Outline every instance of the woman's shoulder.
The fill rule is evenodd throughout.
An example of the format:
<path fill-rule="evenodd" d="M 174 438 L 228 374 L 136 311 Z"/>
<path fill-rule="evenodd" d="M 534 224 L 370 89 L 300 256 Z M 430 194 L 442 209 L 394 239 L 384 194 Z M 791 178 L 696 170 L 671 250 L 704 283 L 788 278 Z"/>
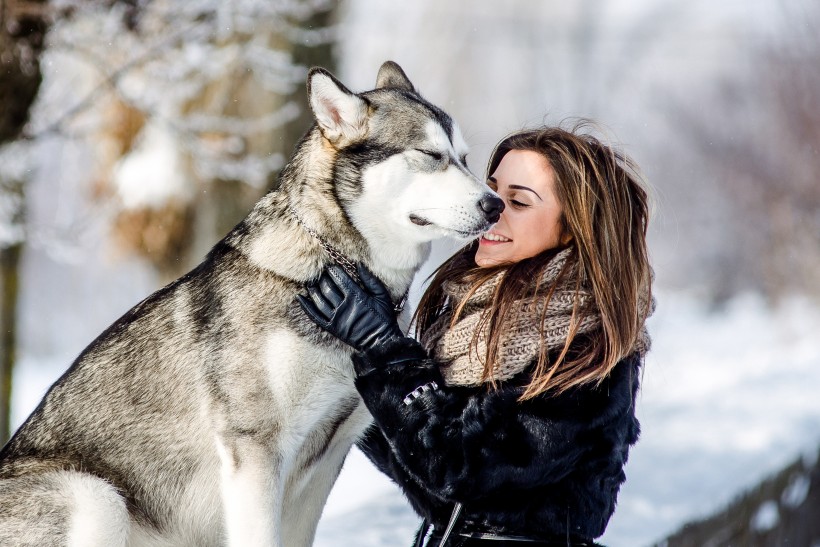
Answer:
<path fill-rule="evenodd" d="M 579 417 L 593 417 L 604 413 L 620 411 L 631 406 L 639 387 L 643 358 L 640 353 L 636 352 L 622 358 L 601 382 L 592 381 L 575 386 L 561 392 L 549 389 L 529 399 L 522 398 L 535 373 L 536 365 L 535 360 L 524 370 L 511 378 L 491 384 L 485 383 L 479 386 L 448 386 L 455 396 L 469 399 L 486 410 L 494 407 L 515 407 L 519 412 L 541 414 L 570 413 Z M 555 359 L 558 355 L 550 355 L 549 359 Z"/>
<path fill-rule="evenodd" d="M 546 412 L 550 413 L 563 412 L 571 414 L 580 419 L 592 419 L 633 410 L 635 396 L 639 388 L 641 371 L 643 364 L 643 357 L 637 352 L 622 358 L 602 381 L 584 383 L 570 388 L 559 393 L 549 389 L 533 398 L 521 402 L 524 408 L 536 413 Z M 504 397 L 520 396 L 531 379 L 535 363 L 531 368 L 507 382 L 500 389 Z"/>

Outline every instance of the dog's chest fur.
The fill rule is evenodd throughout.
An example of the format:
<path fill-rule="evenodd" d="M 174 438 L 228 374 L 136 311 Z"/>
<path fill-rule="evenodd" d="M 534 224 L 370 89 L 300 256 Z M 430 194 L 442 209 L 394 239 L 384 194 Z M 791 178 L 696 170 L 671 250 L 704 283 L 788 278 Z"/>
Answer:
<path fill-rule="evenodd" d="M 280 436 L 281 447 L 298 455 L 293 464 L 309 465 L 322 457 L 332 444 L 345 444 L 349 447 L 370 420 L 353 383 L 354 375 L 350 361 L 350 350 L 338 344 L 331 346 L 320 345 L 287 329 L 273 329 L 263 337 L 262 353 L 267 375 L 266 380 L 275 402 L 274 412 L 281 427 Z"/>

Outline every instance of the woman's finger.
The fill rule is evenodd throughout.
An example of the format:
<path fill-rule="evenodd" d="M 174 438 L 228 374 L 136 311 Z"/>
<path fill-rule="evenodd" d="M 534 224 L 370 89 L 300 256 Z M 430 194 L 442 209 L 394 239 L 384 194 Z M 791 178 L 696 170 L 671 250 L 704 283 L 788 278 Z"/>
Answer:
<path fill-rule="evenodd" d="M 387 289 L 380 279 L 370 272 L 368 268 L 361 263 L 357 263 L 357 270 L 365 288 L 375 297 L 386 302 L 392 302 L 392 299 Z"/>
<path fill-rule="evenodd" d="M 335 307 L 326 297 L 320 287 L 318 282 L 314 284 L 307 286 L 307 296 L 312 301 L 313 305 L 317 312 L 322 314 L 328 320 L 332 317 Z"/>
<path fill-rule="evenodd" d="M 335 282 L 332 277 L 324 273 L 320 278 L 317 284 L 318 288 L 328 303 L 334 307 L 338 307 L 344 299 L 344 295 Z"/>
<path fill-rule="evenodd" d="M 354 294 L 358 294 L 361 296 L 367 296 L 366 293 L 346 271 L 341 266 L 334 264 L 332 264 L 326 267 L 324 275 L 331 277 L 334 284 L 345 298 Z"/>
<path fill-rule="evenodd" d="M 313 320 L 313 322 L 323 327 L 327 326 L 330 320 L 322 313 L 321 313 L 312 300 L 302 295 L 297 294 L 296 298 L 306 315 Z"/>

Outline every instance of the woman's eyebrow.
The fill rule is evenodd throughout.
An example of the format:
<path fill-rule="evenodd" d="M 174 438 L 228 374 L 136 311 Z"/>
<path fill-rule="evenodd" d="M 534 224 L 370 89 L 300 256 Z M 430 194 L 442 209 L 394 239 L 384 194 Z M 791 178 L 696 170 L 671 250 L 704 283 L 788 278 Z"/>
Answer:
<path fill-rule="evenodd" d="M 512 189 L 516 189 L 529 191 L 536 195 L 539 199 L 539 200 L 543 201 L 540 195 L 532 189 L 528 187 L 519 185 L 509 185 L 508 188 Z M 498 182 L 496 178 L 492 176 L 488 176 L 489 181 L 497 186 Z"/>
<path fill-rule="evenodd" d="M 539 200 L 543 201 L 543 200 L 539 194 L 532 189 L 528 187 L 519 185 L 509 185 L 508 187 L 512 189 L 515 189 L 529 191 L 536 195 L 537 196 Z"/>

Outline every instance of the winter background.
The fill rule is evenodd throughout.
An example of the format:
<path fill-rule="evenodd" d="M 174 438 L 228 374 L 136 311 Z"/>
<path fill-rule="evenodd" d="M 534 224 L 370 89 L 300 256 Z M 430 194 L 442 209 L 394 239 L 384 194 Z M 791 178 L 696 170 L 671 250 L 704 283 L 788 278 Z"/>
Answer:
<path fill-rule="evenodd" d="M 593 118 L 639 162 L 654 190 L 655 207 L 651 238 L 658 306 L 648 325 L 655 341 L 646 363 L 638 410 L 643 432 L 626 468 L 627 479 L 603 543 L 616 546 L 648 545 L 661 540 L 689 520 L 707 515 L 794 459 L 817 457 L 820 426 L 820 173 L 820 11 L 811 0 L 653 0 L 503 1 L 483 0 L 388 2 L 158 0 L 73 3 L 50 2 L 48 43 L 38 62 L 44 78 L 21 138 L 0 147 L 0 247 L 21 249 L 16 312 L 17 356 L 13 380 L 12 425 L 19 425 L 77 354 L 111 322 L 145 296 L 195 264 L 270 184 L 297 137 L 306 129 L 303 82 L 306 67 L 317 62 L 330 67 L 354 91 L 372 87 L 379 64 L 389 58 L 400 63 L 425 97 L 454 114 L 472 148 L 470 166 L 480 174 L 493 143 L 519 127 L 577 116 Z M 355 450 L 349 456 L 319 524 L 317 547 L 407 545 L 418 522 L 396 488 Z M 748 526 L 765 530 L 778 520 L 769 504 L 751 518 Z M 455 248 L 446 242 L 437 246 L 420 279 Z"/>

